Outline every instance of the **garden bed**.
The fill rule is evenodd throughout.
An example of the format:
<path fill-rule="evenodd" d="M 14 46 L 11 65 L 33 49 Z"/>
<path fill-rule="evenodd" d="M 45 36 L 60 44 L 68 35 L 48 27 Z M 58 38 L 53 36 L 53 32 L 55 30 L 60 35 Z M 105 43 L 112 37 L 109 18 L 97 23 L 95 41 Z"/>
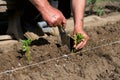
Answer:
<path fill-rule="evenodd" d="M 30 47 L 31 55 L 31 57 L 30 64 L 27 59 L 27 54 L 25 54 L 21 52 L 22 46 L 21 42 L 18 42 L 15 40 L 0 41 L 0 80 L 120 80 L 120 29 L 120 15 L 119 10 L 120 8 L 116 8 L 118 9 L 114 12 L 113 9 L 107 9 L 108 12 L 104 15 L 100 17 L 96 16 L 97 15 L 90 14 L 90 16 L 85 17 L 84 22 L 84 28 L 87 33 L 90 37 L 90 39 L 84 48 L 76 53 L 71 53 L 66 45 L 62 46 L 61 46 L 57 40 L 57 37 L 51 35 L 42 37 L 38 40 L 33 41 Z M 68 33 L 72 34 L 73 28 L 73 23 L 72 18 L 68 20 L 67 29 L 67 33 Z M 114 7 L 116 4 L 116 7 L 118 3 L 114 3 Z"/>
<path fill-rule="evenodd" d="M 52 36 L 40 38 L 39 40 L 35 41 L 34 42 L 31 46 L 31 62 L 29 65 L 25 55 L 23 55 L 19 52 L 21 48 L 21 43 L 14 44 L 12 47 L 13 49 L 10 51 L 5 51 L 1 50 L 0 55 L 0 80 L 11 80 L 9 79 L 16 80 L 119 80 L 120 78 L 120 30 L 120 21 L 117 21 L 113 23 L 108 23 L 102 26 L 98 25 L 98 26 L 89 27 L 85 27 L 86 32 L 90 35 L 90 39 L 85 47 L 80 51 L 76 53 L 71 53 L 66 46 L 60 46 L 58 42 L 57 41 L 56 37 Z"/>

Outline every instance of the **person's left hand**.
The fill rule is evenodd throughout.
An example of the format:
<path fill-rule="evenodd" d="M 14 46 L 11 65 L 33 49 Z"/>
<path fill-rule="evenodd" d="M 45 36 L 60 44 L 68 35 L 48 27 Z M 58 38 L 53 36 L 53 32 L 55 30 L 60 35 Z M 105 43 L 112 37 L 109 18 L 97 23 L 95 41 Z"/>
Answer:
<path fill-rule="evenodd" d="M 79 33 L 83 35 L 84 37 L 85 38 L 81 41 L 82 42 L 76 45 L 76 41 L 74 42 L 74 46 L 73 47 L 78 50 L 84 47 L 87 42 L 89 38 L 89 37 L 85 32 L 83 29 L 75 28 L 74 30 L 74 34 L 73 32 L 74 36 L 76 33 Z"/>

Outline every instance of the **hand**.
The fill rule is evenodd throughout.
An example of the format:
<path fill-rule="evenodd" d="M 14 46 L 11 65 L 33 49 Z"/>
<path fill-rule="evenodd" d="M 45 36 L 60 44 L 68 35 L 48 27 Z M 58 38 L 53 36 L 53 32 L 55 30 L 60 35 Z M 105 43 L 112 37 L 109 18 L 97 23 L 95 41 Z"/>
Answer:
<path fill-rule="evenodd" d="M 62 13 L 57 9 L 51 6 L 49 2 L 47 1 L 49 0 L 29 0 L 38 10 L 41 14 L 43 18 L 49 25 L 50 26 L 57 26 L 62 25 L 63 27 L 64 29 L 66 25 L 66 20 Z"/>
<path fill-rule="evenodd" d="M 73 47 L 78 50 L 84 47 L 87 42 L 89 38 L 88 36 L 83 29 L 81 29 L 75 28 L 74 31 L 74 35 L 77 33 L 81 33 L 84 37 L 85 38 L 81 41 L 82 42 L 76 45 L 76 42 L 74 42 L 74 46 Z"/>
<path fill-rule="evenodd" d="M 66 26 L 66 20 L 62 13 L 57 9 L 51 6 L 47 6 L 44 13 L 42 14 L 43 20 L 44 18 L 45 22 L 46 20 L 50 27 L 51 26 L 55 26 L 53 27 L 57 26 L 62 25 L 64 29 Z"/>

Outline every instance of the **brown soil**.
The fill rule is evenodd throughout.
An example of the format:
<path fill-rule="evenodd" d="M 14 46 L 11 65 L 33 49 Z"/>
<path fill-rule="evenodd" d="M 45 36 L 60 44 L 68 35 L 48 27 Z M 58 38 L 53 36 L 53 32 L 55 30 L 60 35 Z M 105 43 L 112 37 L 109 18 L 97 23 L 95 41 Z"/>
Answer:
<path fill-rule="evenodd" d="M 120 21 L 119 21 L 114 24 L 109 23 L 106 25 L 102 26 L 98 26 L 89 28 L 85 28 L 86 31 L 89 35 L 91 39 L 90 39 L 85 47 L 80 51 L 76 53 L 70 53 L 67 47 L 59 45 L 57 41 L 57 38 L 53 36 L 49 36 L 44 38 L 40 38 L 40 39 L 33 42 L 31 46 L 31 62 L 29 65 L 27 60 L 26 55 L 20 53 L 21 47 L 21 43 L 18 43 L 13 46 L 13 50 L 8 52 L 0 51 L 0 80 L 120 80 L 120 32 Z"/>
<path fill-rule="evenodd" d="M 101 20 L 101 23 L 97 25 L 97 22 L 98 24 L 100 18 L 98 18 L 95 17 L 91 18 L 92 22 L 91 24 L 88 19 L 88 25 L 85 24 L 85 30 L 90 37 L 90 39 L 85 47 L 81 50 L 76 53 L 74 53 L 70 52 L 67 46 L 65 44 L 64 46 L 60 45 L 55 36 L 51 36 L 41 37 L 39 40 L 33 41 L 30 47 L 31 55 L 31 61 L 28 65 L 27 56 L 27 54 L 22 53 L 21 50 L 22 45 L 21 42 L 17 42 L 13 45 L 8 45 L 12 47 L 6 47 L 0 48 L 0 80 L 120 80 L 120 20 L 116 22 L 117 21 L 114 22 L 108 21 L 107 24 L 104 24 L 105 20 Z M 115 19 L 106 18 L 109 20 L 113 20 Z M 94 26 L 91 26 L 92 23 L 95 23 Z M 102 17 L 104 17 L 108 16 L 106 13 L 106 15 Z M 111 16 L 114 12 L 111 14 L 108 15 Z M 71 30 L 67 32 L 69 32 L 73 31 Z M 103 24 L 102 27 L 100 24 Z M 119 10 L 118 13 L 116 14 L 119 14 Z M 94 18 L 95 18 L 95 20 L 92 19 Z"/>

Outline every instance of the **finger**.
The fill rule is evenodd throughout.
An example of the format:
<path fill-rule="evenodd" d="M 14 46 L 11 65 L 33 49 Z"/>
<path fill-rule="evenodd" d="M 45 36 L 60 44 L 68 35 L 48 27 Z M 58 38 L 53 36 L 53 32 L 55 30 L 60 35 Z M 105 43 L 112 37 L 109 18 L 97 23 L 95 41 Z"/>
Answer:
<path fill-rule="evenodd" d="M 83 41 L 77 45 L 76 48 L 76 49 L 80 49 L 84 42 Z"/>
<path fill-rule="evenodd" d="M 50 20 L 52 21 L 48 21 L 48 25 L 51 27 L 55 26 L 54 25 L 54 20 Z"/>
<path fill-rule="evenodd" d="M 66 27 L 66 23 L 62 23 L 63 28 L 65 29 Z"/>
<path fill-rule="evenodd" d="M 49 25 L 53 27 L 55 27 L 60 24 L 61 24 L 58 20 L 54 20 L 50 22 Z"/>
<path fill-rule="evenodd" d="M 73 47 L 76 48 L 76 44 L 75 43 Z"/>
<path fill-rule="evenodd" d="M 56 16 L 54 17 L 53 18 L 53 23 L 52 21 L 53 27 L 56 27 L 58 25 L 59 21 Z"/>
<path fill-rule="evenodd" d="M 74 39 L 73 45 L 74 43 L 73 48 L 76 48 L 76 39 Z M 74 38 L 74 35 L 73 36 Z"/>
<path fill-rule="evenodd" d="M 57 26 L 62 27 L 63 27 L 62 22 L 63 21 L 59 21 L 57 25 Z"/>
<path fill-rule="evenodd" d="M 89 38 L 88 36 L 84 41 L 84 42 L 81 46 L 82 49 L 86 44 Z"/>
<path fill-rule="evenodd" d="M 86 40 L 82 42 L 81 45 L 79 45 L 75 48 L 79 49 L 83 48 L 87 42 Z"/>
<path fill-rule="evenodd" d="M 56 23 L 55 21 L 56 25 L 57 26 L 58 26 L 62 25 L 62 18 L 61 18 L 58 16 L 56 16 Z"/>
<path fill-rule="evenodd" d="M 66 27 L 66 20 L 67 19 L 63 18 L 62 25 L 65 30 Z"/>
<path fill-rule="evenodd" d="M 49 26 L 55 27 L 60 23 L 57 16 L 53 15 L 52 17 L 51 15 L 51 20 L 48 22 Z"/>

